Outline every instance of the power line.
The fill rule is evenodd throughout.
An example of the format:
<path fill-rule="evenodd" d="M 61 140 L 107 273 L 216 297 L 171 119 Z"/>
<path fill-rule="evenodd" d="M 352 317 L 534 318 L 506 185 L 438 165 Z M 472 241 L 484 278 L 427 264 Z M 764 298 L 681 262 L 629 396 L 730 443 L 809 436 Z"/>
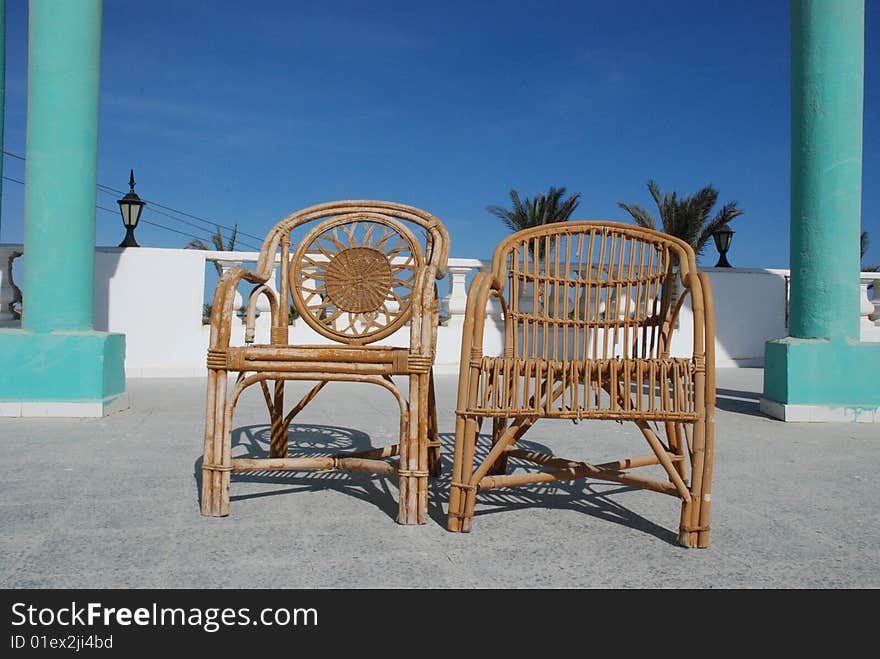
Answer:
<path fill-rule="evenodd" d="M 172 228 L 159 223 L 153 222 L 149 220 L 141 218 L 139 221 L 149 225 L 153 226 L 182 235 L 201 241 L 205 240 L 205 236 L 199 236 Z M 117 216 L 118 211 L 96 204 L 96 208 Z M 2 176 L 3 180 L 7 180 L 13 182 L 24 185 L 24 181 L 19 180 L 12 177 Z M 241 243 L 246 246 L 250 246 L 245 243 Z M 258 247 L 256 251 L 260 251 Z"/>
<path fill-rule="evenodd" d="M 199 240 L 203 240 L 198 236 L 169 227 L 149 221 L 149 220 L 142 219 L 139 221 L 144 223 L 189 237 Z M 116 215 L 117 211 L 98 205 L 96 205 L 96 208 Z"/>
<path fill-rule="evenodd" d="M 226 229 L 230 231 L 236 230 L 238 234 L 252 238 L 259 241 L 263 241 L 263 237 L 256 236 L 234 228 L 229 226 L 220 224 L 214 221 L 166 206 L 160 203 L 144 197 L 142 197 L 143 201 L 149 204 L 196 220 L 214 227 L 218 227 Z M 125 192 L 106 185 L 98 184 L 97 187 L 107 194 L 125 194 Z M 172 217 L 172 219 L 183 222 L 180 218 Z"/>
<path fill-rule="evenodd" d="M 250 244 L 243 241 L 238 240 L 237 244 L 251 249 L 255 251 L 260 251 L 262 248 Z M 163 225 L 152 222 L 141 217 L 140 221 L 156 226 L 160 226 L 163 228 L 168 228 Z M 201 231 L 205 231 L 203 228 L 197 225 L 177 219 L 178 221 L 183 222 Z M 159 214 L 167 217 L 171 217 L 171 216 L 151 208 L 150 212 Z M 188 233 L 177 230 L 174 230 L 185 235 L 193 235 Z M 210 235 L 207 239 L 210 243 L 214 237 Z M 193 236 L 203 241 L 206 239 L 197 236 Z M 178 218 L 170 218 L 174 219 Z"/>
<path fill-rule="evenodd" d="M 158 214 L 181 223 L 188 225 L 201 231 L 206 230 L 199 225 L 180 218 L 177 218 L 169 214 L 151 207 L 148 208 L 149 212 Z M 242 245 L 250 248 L 256 251 L 260 251 L 261 247 L 256 246 L 244 241 L 238 240 L 237 242 Z"/>
<path fill-rule="evenodd" d="M 154 208 L 156 202 L 148 202 L 150 212 L 165 216 L 170 219 L 190 226 L 202 231 L 206 230 L 202 226 L 181 218 L 176 217 L 170 214 Z M 106 186 L 98 185 L 99 191 L 112 196 L 117 196 L 123 192 L 112 192 L 113 189 Z M 237 240 L 238 243 L 249 248 L 259 251 L 261 248 L 241 240 Z M 240 236 L 243 232 L 236 229 L 227 227 L 220 225 L 206 223 L 213 227 L 226 228 L 230 231 L 235 231 Z"/>
<path fill-rule="evenodd" d="M 182 211 L 178 210 L 147 198 L 142 198 L 146 203 L 201 222 L 207 224 L 212 227 L 218 227 L 232 231 L 236 231 L 238 236 L 246 236 L 262 243 L 264 237 L 256 236 L 235 228 L 204 218 Z M 97 188 L 106 194 L 115 195 L 123 195 L 127 192 L 115 188 L 98 183 Z M 201 230 L 203 228 L 177 217 L 158 211 L 153 208 L 152 211 L 165 216 L 175 221 L 190 225 Z M 25 157 L 4 149 L 3 153 L 11 157 L 22 161 L 26 161 Z M 239 241 L 243 245 L 259 251 L 262 248 Z"/>

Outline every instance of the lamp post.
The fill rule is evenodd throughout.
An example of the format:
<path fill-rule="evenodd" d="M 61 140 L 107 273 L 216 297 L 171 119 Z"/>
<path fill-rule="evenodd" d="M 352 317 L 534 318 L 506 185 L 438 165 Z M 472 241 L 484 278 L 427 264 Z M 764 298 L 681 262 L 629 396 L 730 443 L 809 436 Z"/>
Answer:
<path fill-rule="evenodd" d="M 725 225 L 724 227 L 716 231 L 712 234 L 715 245 L 720 255 L 715 267 L 724 267 L 728 268 L 732 267 L 726 258 L 726 254 L 730 247 L 732 237 L 735 232 Z"/>
<path fill-rule="evenodd" d="M 134 191 L 135 181 L 132 169 L 129 182 L 130 188 L 130 192 L 117 202 L 120 208 L 123 223 L 126 229 L 126 234 L 124 240 L 120 243 L 119 247 L 139 247 L 134 236 L 134 230 L 138 223 L 145 202 L 142 201 Z"/>

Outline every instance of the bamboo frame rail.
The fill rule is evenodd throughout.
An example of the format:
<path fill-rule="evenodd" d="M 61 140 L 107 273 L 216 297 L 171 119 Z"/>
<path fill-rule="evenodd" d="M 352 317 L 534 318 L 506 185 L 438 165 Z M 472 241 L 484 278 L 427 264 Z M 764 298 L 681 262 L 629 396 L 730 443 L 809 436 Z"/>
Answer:
<path fill-rule="evenodd" d="M 697 271 L 691 246 L 666 234 L 626 224 L 594 221 L 551 224 L 524 230 L 509 236 L 495 251 L 491 271 L 476 275 L 469 289 L 461 350 L 454 464 L 448 523 L 450 531 L 471 531 L 477 491 L 533 483 L 589 477 L 617 482 L 673 496 L 682 501 L 678 540 L 686 547 L 708 547 L 711 478 L 714 453 L 714 317 L 708 276 Z M 517 449 L 514 444 L 540 419 L 633 421 L 651 450 L 650 456 L 593 464 Z M 504 350 L 500 356 L 486 356 L 483 351 L 483 333 L 488 297 L 498 296 L 504 310 Z M 692 354 L 686 358 L 670 358 L 669 347 L 684 301 L 690 300 L 694 326 Z M 484 418 L 492 418 L 492 446 L 483 460 L 475 462 L 480 425 Z M 632 469 L 659 464 L 666 481 L 632 473 Z M 510 457 L 528 462 L 541 470 L 507 473 Z"/>
<path fill-rule="evenodd" d="M 207 516 L 228 516 L 231 473 L 263 471 L 346 470 L 398 477 L 400 486 L 399 524 L 424 524 L 427 519 L 427 477 L 440 475 L 440 454 L 432 373 L 440 308 L 435 281 L 445 275 L 449 249 L 448 231 L 436 217 L 420 209 L 384 201 L 338 201 L 306 208 L 281 220 L 267 235 L 254 271 L 234 267 L 223 274 L 217 285 L 212 307 L 201 502 L 201 513 Z M 288 457 L 288 431 L 293 420 L 331 380 L 377 384 L 394 394 L 400 409 L 400 441 L 395 445 L 351 453 L 317 457 Z M 231 457 L 231 429 L 236 404 L 243 390 L 259 384 L 268 410 L 271 428 L 269 458 Z M 317 346 L 288 345 L 288 298 L 309 326 L 336 344 Z M 242 281 L 254 285 L 247 302 L 245 347 L 230 347 L 235 291 Z M 260 294 L 268 297 L 272 322 L 269 345 L 253 345 L 255 303 Z M 291 379 L 317 382 L 308 393 L 285 413 L 285 383 Z M 405 326 L 410 324 L 408 347 L 371 345 Z M 309 224 L 305 238 L 292 247 L 291 231 Z M 409 378 L 408 397 L 395 385 L 394 375 Z M 274 290 L 276 255 L 281 252 L 277 295 Z M 227 374 L 239 373 L 230 394 Z"/>

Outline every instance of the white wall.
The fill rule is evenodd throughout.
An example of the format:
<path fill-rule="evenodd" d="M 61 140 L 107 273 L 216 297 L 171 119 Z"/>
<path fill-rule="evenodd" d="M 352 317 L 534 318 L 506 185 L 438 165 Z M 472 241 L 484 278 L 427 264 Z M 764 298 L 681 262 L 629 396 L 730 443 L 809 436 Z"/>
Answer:
<path fill-rule="evenodd" d="M 126 374 L 131 377 L 203 376 L 210 328 L 202 324 L 202 305 L 205 300 L 206 267 L 213 268 L 205 259 L 242 261 L 251 268 L 256 260 L 256 253 L 144 248 L 133 249 L 97 248 L 95 267 L 95 329 L 126 333 Z M 785 325 L 785 270 L 707 269 L 712 283 L 716 318 L 716 363 L 718 367 L 763 365 L 764 341 L 788 335 Z M 437 372 L 457 372 L 467 279 L 486 263 L 471 259 L 450 259 L 450 297 L 444 302 L 451 319 L 438 330 Z M 487 321 L 484 345 L 487 354 L 499 354 L 504 334 L 499 310 L 496 304 Z M 689 355 L 692 338 L 692 319 L 688 308 L 683 311 L 672 349 L 674 355 Z M 295 344 L 326 344 L 332 342 L 316 333 L 301 319 L 290 329 L 290 341 Z M 257 321 L 257 342 L 268 342 L 269 313 L 264 313 Z M 405 327 L 382 343 L 406 346 L 410 328 Z M 243 344 L 244 324 L 237 319 L 233 334 L 235 344 Z M 249 290 L 243 285 L 239 290 L 246 297 Z"/>
<path fill-rule="evenodd" d="M 208 337 L 201 324 L 205 270 L 205 255 L 195 250 L 143 248 L 134 249 L 98 248 L 96 252 L 94 311 L 95 329 L 126 334 L 126 374 L 131 377 L 148 376 L 189 376 L 203 373 Z"/>
<path fill-rule="evenodd" d="M 702 268 L 710 277 L 716 323 L 716 367 L 740 366 L 745 367 L 762 366 L 764 358 L 764 345 L 766 341 L 787 336 L 788 332 L 785 323 L 786 288 L 785 277 L 787 271 L 775 270 L 712 268 Z M 679 328 L 673 336 L 672 356 L 690 354 L 693 338 L 693 322 L 691 309 L 689 304 L 683 309 Z"/>

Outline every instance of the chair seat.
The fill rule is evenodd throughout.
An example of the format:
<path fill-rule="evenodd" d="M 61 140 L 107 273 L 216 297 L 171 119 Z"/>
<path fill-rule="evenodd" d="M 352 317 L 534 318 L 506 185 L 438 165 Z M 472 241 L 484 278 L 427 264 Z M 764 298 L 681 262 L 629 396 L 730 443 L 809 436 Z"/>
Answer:
<path fill-rule="evenodd" d="M 314 345 L 282 346 L 262 344 L 228 348 L 225 354 L 226 369 L 232 371 L 259 372 L 290 372 L 349 373 L 371 375 L 396 375 L 416 373 L 427 373 L 431 365 L 430 357 L 410 353 L 409 349 L 404 347 L 329 345 Z"/>
<path fill-rule="evenodd" d="M 483 357 L 478 364 L 478 383 L 476 399 L 466 410 L 459 410 L 459 414 L 490 417 L 531 416 L 546 418 L 686 421 L 698 418 L 694 403 L 694 375 L 696 368 L 692 360 L 679 358 L 649 359 L 550 360 L 535 358 Z"/>

